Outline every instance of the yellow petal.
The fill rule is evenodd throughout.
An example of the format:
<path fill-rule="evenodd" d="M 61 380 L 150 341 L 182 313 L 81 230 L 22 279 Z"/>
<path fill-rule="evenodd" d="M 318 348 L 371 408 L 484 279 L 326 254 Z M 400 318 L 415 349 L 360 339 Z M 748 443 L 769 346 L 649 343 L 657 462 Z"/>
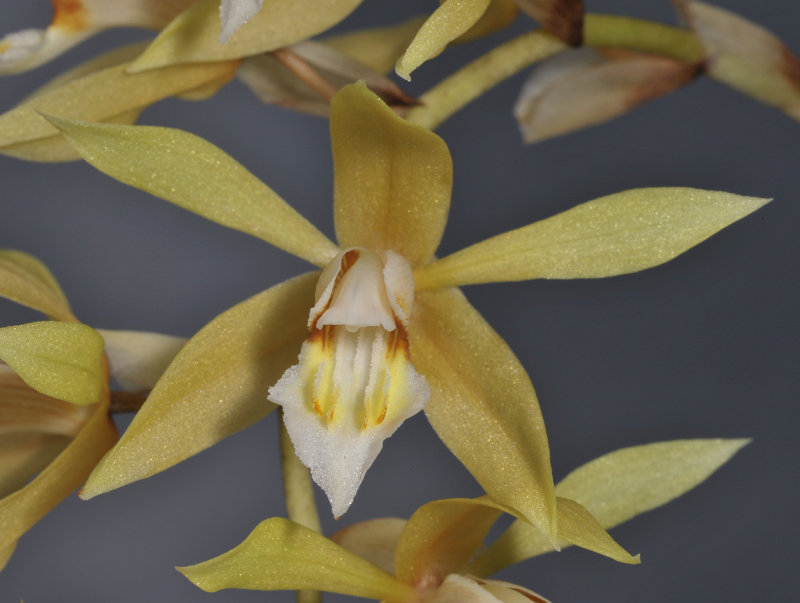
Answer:
<path fill-rule="evenodd" d="M 313 291 L 318 274 L 312 273 L 284 282 L 250 298 L 215 318 L 188 341 L 156 385 L 118 444 L 98 465 L 80 495 L 86 499 L 160 472 L 259 420 L 275 408 L 266 398 L 268 387 L 277 381 L 281 374 L 296 358 L 301 344 L 307 333 L 305 326 L 308 309 L 313 303 Z"/>
<path fill-rule="evenodd" d="M 80 405 L 97 403 L 106 387 L 107 379 L 102 360 L 103 341 L 100 335 L 88 326 L 76 323 L 52 321 L 43 321 L 0 329 L 0 356 L 29 386 L 46 395 Z"/>
<path fill-rule="evenodd" d="M 476 23 L 487 10 L 491 0 L 445 0 L 442 4 L 428 19 L 422 26 L 403 55 L 398 61 L 395 68 L 397 75 L 409 81 L 411 72 L 428 60 L 434 57 L 444 50 L 445 46 L 466 32 Z"/>
<path fill-rule="evenodd" d="M 339 252 L 333 243 L 268 187 L 231 157 L 209 142 L 188 132 L 163 127 L 126 126 L 85 123 L 49 116 L 50 121 L 55 124 L 87 161 L 99 170 L 125 183 L 146 191 L 225 226 L 256 236 L 286 251 L 320 266 L 324 265 Z"/>
<path fill-rule="evenodd" d="M 395 551 L 402 532 L 406 525 L 406 520 L 399 518 L 379 518 L 361 522 L 345 528 L 332 535 L 330 539 L 344 548 L 389 573 L 394 573 L 394 565 Z"/>
<path fill-rule="evenodd" d="M 523 87 L 514 108 L 514 114 L 520 126 L 525 143 L 536 142 L 610 120 L 631 110 L 646 101 L 668 93 L 690 82 L 699 71 L 700 64 L 691 64 L 665 57 L 634 53 L 620 53 L 609 58 L 593 49 L 582 48 L 559 54 L 534 71 Z"/>
<path fill-rule="evenodd" d="M 205 591 L 214 592 L 227 588 L 239 588 L 257 590 L 286 590 L 309 589 L 340 593 L 354 596 L 393 601 L 416 601 L 416 595 L 412 588 L 377 567 L 346 550 L 320 534 L 283 518 L 272 518 L 259 524 L 245 541 L 229 552 L 202 563 L 177 569 L 196 585 Z"/>
<path fill-rule="evenodd" d="M 481 546 L 490 528 L 504 511 L 514 512 L 484 497 L 476 499 L 453 499 L 433 501 L 419 508 L 408 522 L 398 542 L 395 559 L 396 575 L 409 584 L 428 587 L 441 583 L 449 574 L 460 572 Z"/>
<path fill-rule="evenodd" d="M 71 311 L 67 299 L 53 276 L 43 263 L 31 255 L 13 250 L 0 250 L 0 295 L 7 298 L 40 311 L 52 318 L 65 321 L 76 321 Z"/>
<path fill-rule="evenodd" d="M 750 441 L 745 439 L 709 439 L 705 440 L 680 440 L 650 444 L 621 449 L 597 458 L 573 471 L 555 487 L 557 494 L 578 501 L 590 511 L 604 528 L 609 529 L 640 514 L 667 503 L 698 485 L 725 463 L 742 447 Z M 487 576 L 507 566 L 537 555 L 549 552 L 553 549 L 543 535 L 524 522 L 516 521 L 475 563 L 470 570 Z"/>
<path fill-rule="evenodd" d="M 678 0 L 675 4 L 705 49 L 707 73 L 712 77 L 762 102 L 776 106 L 796 120 L 800 120 L 800 59 L 772 33 L 762 27 L 726 10 L 703 3 Z"/>
<path fill-rule="evenodd" d="M 568 44 L 576 46 L 581 44 L 583 36 L 583 15 L 584 11 L 583 0 L 516 0 L 521 10 L 540 22 L 543 28 Z"/>
<path fill-rule="evenodd" d="M 95 412 L 72 442 L 37 476 L 24 487 L 0 500 L 0 561 L 4 551 L 10 551 L 19 537 L 81 484 L 99 459 L 116 441 L 116 430 L 107 413 L 109 399 L 105 395 L 103 400 L 95 407 Z"/>
<path fill-rule="evenodd" d="M 307 39 L 328 29 L 346 17 L 360 4 L 362 0 L 266 0 L 260 11 L 225 42 L 219 42 L 221 30 L 219 11 L 220 0 L 198 0 L 195 4 L 170 23 L 132 66 L 132 73 L 179 63 L 229 60 L 260 54 Z"/>
<path fill-rule="evenodd" d="M 43 433 L 16 433 L 4 434 L 0 440 L 0 499 L 24 486 L 30 479 L 50 463 L 72 440 L 68 437 Z"/>
<path fill-rule="evenodd" d="M 153 1 L 131 0 L 52 0 L 54 12 L 50 26 L 45 29 L 29 29 L 9 34 L 0 40 L 0 74 L 17 73 L 31 69 L 47 62 L 91 36 L 105 29 L 116 27 L 140 27 L 160 30 L 175 16 L 191 4 L 194 0 L 161 0 Z"/>
<path fill-rule="evenodd" d="M 416 17 L 397 25 L 358 30 L 324 38 L 324 43 L 340 51 L 370 67 L 376 71 L 385 74 L 391 71 L 397 60 L 403 53 L 424 21 L 426 17 Z"/>
<path fill-rule="evenodd" d="M 136 331 L 98 330 L 105 342 L 105 350 L 108 360 L 111 377 L 126 391 L 132 391 L 152 389 L 157 381 L 186 342 L 185 338 L 171 336 L 155 333 Z"/>
<path fill-rule="evenodd" d="M 331 101 L 331 132 L 334 166 L 334 214 L 337 237 L 342 247 L 362 247 L 375 250 L 392 250 L 403 256 L 414 266 L 427 261 L 439 245 L 448 214 L 452 181 L 452 161 L 446 145 L 438 136 L 423 128 L 409 124 L 400 118 L 361 83 L 344 87 Z"/>
<path fill-rule="evenodd" d="M 622 563 L 633 564 L 640 563 L 639 555 L 632 556 L 619 545 L 613 539 L 587 509 L 575 501 L 558 496 L 557 500 L 559 537 L 567 542 L 611 558 Z"/>
<path fill-rule="evenodd" d="M 664 263 L 764 205 L 770 200 L 689 188 L 664 188 L 633 189 L 607 196 L 578 206 L 552 217 L 491 238 L 418 269 L 414 274 L 418 289 L 437 288 L 465 284 L 545 278 L 557 279 L 605 277 L 634 272 Z"/>
<path fill-rule="evenodd" d="M 13 553 L 16 547 L 16 541 L 12 541 L 0 547 L 0 571 L 2 571 Z"/>
<path fill-rule="evenodd" d="M 12 145 L 30 144 L 58 134 L 58 130 L 40 114 L 54 113 L 59 116 L 88 121 L 98 121 L 129 120 L 132 111 L 139 111 L 161 99 L 193 89 L 211 81 L 218 81 L 221 77 L 234 75 L 238 61 L 177 66 L 134 75 L 125 72 L 128 62 L 94 72 L 35 95 L 19 106 L 0 116 L 0 153 L 5 152 L 5 147 L 12 147 L 9 154 L 14 154 L 15 149 Z"/>
<path fill-rule="evenodd" d="M 487 36 L 508 26 L 513 22 L 519 12 L 517 0 L 492 0 L 484 13 L 476 23 L 467 31 L 454 41 L 457 42 L 469 42 Z"/>
<path fill-rule="evenodd" d="M 530 380 L 512 351 L 456 289 L 418 293 L 410 331 L 412 358 L 420 373 L 424 375 L 432 390 L 426 413 L 437 434 L 473 475 L 492 499 L 512 509 L 545 532 L 554 543 L 556 538 L 556 511 L 547 438 L 541 412 Z"/>

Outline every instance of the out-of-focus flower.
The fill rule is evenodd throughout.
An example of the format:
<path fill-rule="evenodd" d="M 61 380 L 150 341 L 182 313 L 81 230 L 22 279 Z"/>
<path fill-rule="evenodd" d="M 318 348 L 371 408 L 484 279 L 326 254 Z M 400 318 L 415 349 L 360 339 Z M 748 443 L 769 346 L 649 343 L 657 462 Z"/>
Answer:
<path fill-rule="evenodd" d="M 177 569 L 202 590 L 214 592 L 227 588 L 262 590 L 314 589 L 394 602 L 518 603 L 547 600 L 526 588 L 485 578 L 505 567 L 553 550 L 545 535 L 523 520 L 513 523 L 488 549 L 483 545 L 490 529 L 505 509 L 485 498 L 438 500 L 422 506 L 408 521 L 392 518 L 378 519 L 356 524 L 333 535 L 332 540 L 288 520 L 274 517 L 259 524 L 243 543 L 214 559 Z M 559 534 L 563 546 L 574 544 L 624 563 L 639 563 L 639 557 L 629 555 L 604 530 L 666 503 L 698 485 L 736 453 L 748 440 L 678 440 L 622 449 L 599 458 L 575 470 L 557 485 Z"/>
<path fill-rule="evenodd" d="M 0 295 L 43 312 L 54 320 L 0 328 L 0 569 L 6 564 L 20 536 L 67 496 L 81 485 L 102 456 L 117 440 L 117 432 L 108 415 L 111 398 L 109 388 L 109 368 L 103 353 L 105 335 L 107 357 L 111 359 L 111 375 L 131 390 L 148 390 L 183 343 L 182 339 L 149 333 L 105 332 L 104 336 L 87 326 L 77 322 L 62 291 L 48 269 L 32 256 L 13 250 L 0 250 Z"/>
<path fill-rule="evenodd" d="M 334 211 L 338 247 L 243 167 L 205 140 L 171 129 L 81 123 L 57 118 L 51 119 L 89 163 L 108 174 L 232 228 L 248 232 L 325 269 L 284 282 L 223 313 L 197 334 L 176 358 L 118 444 L 98 466 L 83 491 L 87 498 L 155 473 L 207 447 L 265 415 L 271 409 L 262 399 L 269 387 L 271 399 L 284 407 L 287 427 L 298 454 L 331 499 L 335 516 L 345 511 L 385 438 L 428 400 L 425 411 L 435 431 L 495 501 L 507 506 L 555 540 L 556 514 L 547 440 L 539 406 L 528 376 L 507 345 L 454 287 L 465 284 L 545 278 L 596 278 L 632 272 L 661 264 L 765 204 L 765 200 L 683 188 L 637 189 L 598 199 L 556 216 L 492 238 L 440 259 L 434 258 L 448 216 L 452 175 L 450 155 L 443 141 L 429 131 L 403 121 L 362 84 L 345 87 L 332 101 L 331 126 L 335 176 Z"/>
<path fill-rule="evenodd" d="M 16 73 L 32 69 L 47 62 L 86 39 L 105 29 L 120 27 L 137 27 L 160 30 L 195 0 L 53 0 L 53 20 L 46 29 L 28 29 L 8 34 L 0 40 L 0 74 Z"/>

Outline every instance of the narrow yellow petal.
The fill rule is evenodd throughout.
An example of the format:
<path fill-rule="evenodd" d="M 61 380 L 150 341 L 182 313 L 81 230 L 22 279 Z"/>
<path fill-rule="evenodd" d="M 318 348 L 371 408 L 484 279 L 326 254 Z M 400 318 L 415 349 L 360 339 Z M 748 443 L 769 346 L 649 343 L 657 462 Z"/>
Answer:
<path fill-rule="evenodd" d="M 361 83 L 344 87 L 331 101 L 331 132 L 334 166 L 334 214 L 337 237 L 342 247 L 362 247 L 375 250 L 392 250 L 403 256 L 414 266 L 429 260 L 439 245 L 448 215 L 452 182 L 452 160 L 444 141 L 428 130 L 408 123 L 401 119 Z"/>
<path fill-rule="evenodd" d="M 53 319 L 68 321 L 76 321 L 71 311 L 66 297 L 54 277 L 43 263 L 34 257 L 26 253 L 13 250 L 0 250 L 0 296 L 4 297 L 42 312 Z"/>
<path fill-rule="evenodd" d="M 557 500 L 559 537 L 567 542 L 627 564 L 640 564 L 639 556 L 632 556 L 619 545 L 613 539 L 587 509 L 575 501 L 558 496 Z"/>
<path fill-rule="evenodd" d="M 691 188 L 667 187 L 632 189 L 582 204 L 550 218 L 498 235 L 415 270 L 417 289 L 438 288 L 465 284 L 545 278 L 557 279 L 606 277 L 639 271 L 668 261 L 766 204 L 770 200 Z"/>
<path fill-rule="evenodd" d="M 0 562 L 4 551 L 10 551 L 18 538 L 82 483 L 100 458 L 116 441 L 117 431 L 107 414 L 109 398 L 105 397 L 96 407 L 91 417 L 73 441 L 37 476 L 24 487 L 0 500 Z"/>
<path fill-rule="evenodd" d="M 472 41 L 486 36 L 496 32 L 510 25 L 517 16 L 519 10 L 517 0 L 492 0 L 486 10 L 477 22 L 468 30 L 454 41 L 459 43 Z"/>
<path fill-rule="evenodd" d="M 396 62 L 403 53 L 424 21 L 426 17 L 416 17 L 397 25 L 357 30 L 324 38 L 323 42 L 370 67 L 376 71 L 385 74 L 391 71 Z"/>
<path fill-rule="evenodd" d="M 170 363 L 186 342 L 185 338 L 171 336 L 155 333 L 136 331 L 104 330 L 98 330 L 105 342 L 105 350 L 109 364 L 110 374 L 125 391 L 151 390 Z"/>
<path fill-rule="evenodd" d="M 4 152 L 5 147 L 38 141 L 58 134 L 58 130 L 40 115 L 52 113 L 62 117 L 91 121 L 113 120 L 132 111 L 139 111 L 161 99 L 187 91 L 225 76 L 232 77 L 238 65 L 237 61 L 178 66 L 155 70 L 144 74 L 132 75 L 125 72 L 129 62 L 90 73 L 36 94 L 15 108 L 0 115 L 0 153 Z"/>
<path fill-rule="evenodd" d="M 221 30 L 219 8 L 220 0 L 200 0 L 171 22 L 132 66 L 132 73 L 179 63 L 229 60 L 260 54 L 307 39 L 328 29 L 345 18 L 360 4 L 362 0 L 266 0 L 260 11 L 225 42 L 219 42 Z"/>
<path fill-rule="evenodd" d="M 139 188 L 223 225 L 257 237 L 319 266 L 324 265 L 339 252 L 335 245 L 273 191 L 234 159 L 212 144 L 197 136 L 180 130 L 158 127 L 112 125 L 80 122 L 49 116 L 50 121 L 55 124 L 89 163 L 99 170 L 127 184 Z"/>
<path fill-rule="evenodd" d="M 94 404 L 98 401 L 106 387 L 107 379 L 102 359 L 103 343 L 102 337 L 90 327 L 77 323 L 53 321 L 43 321 L 16 326 L 0 328 L 0 357 L 32 388 L 46 395 L 80 405 Z"/>
<path fill-rule="evenodd" d="M 510 508 L 545 532 L 552 541 L 556 541 L 556 509 L 546 431 L 536 396 L 527 374 L 507 345 L 456 289 L 418 293 L 410 332 L 411 354 L 419 371 L 427 379 L 432 391 L 426 413 L 437 434 L 473 475 L 492 499 Z"/>
<path fill-rule="evenodd" d="M 286 590 L 311 589 L 396 602 L 405 601 L 416 601 L 416 594 L 411 587 L 316 532 L 283 518 L 272 518 L 259 524 L 245 541 L 230 551 L 205 562 L 177 569 L 192 582 L 205 591 L 214 592 L 227 588 L 238 588 L 256 590 Z"/>
<path fill-rule="evenodd" d="M 705 3 L 680 0 L 674 2 L 692 31 L 696 34 L 705 50 L 707 72 L 709 76 L 763 102 L 777 107 L 796 120 L 800 120 L 800 59 L 770 31 L 732 12 Z"/>
<path fill-rule="evenodd" d="M 381 518 L 364 521 L 345 528 L 333 534 L 330 539 L 344 548 L 389 573 L 395 573 L 395 550 L 407 522 L 404 518 Z"/>
<path fill-rule="evenodd" d="M 0 440 L 0 499 L 23 487 L 31 478 L 47 466 L 70 443 L 71 439 L 64 436 L 42 433 L 15 433 L 4 434 Z"/>
<path fill-rule="evenodd" d="M 98 465 L 80 495 L 86 499 L 160 472 L 259 420 L 275 408 L 266 398 L 268 387 L 277 381 L 283 371 L 294 362 L 301 344 L 307 333 L 306 322 L 308 309 L 312 304 L 317 273 L 310 273 L 282 283 L 250 298 L 215 318 L 188 341 L 156 385 L 120 441 Z"/>
<path fill-rule="evenodd" d="M 403 581 L 413 585 L 428 586 L 439 584 L 451 573 L 459 573 L 482 545 L 490 528 L 504 511 L 514 513 L 511 509 L 498 505 L 487 497 L 475 499 L 453 499 L 433 501 L 420 507 L 409 520 L 399 540 L 395 557 L 396 574 Z"/>
<path fill-rule="evenodd" d="M 406 80 L 410 80 L 410 74 L 423 63 L 439 54 L 451 42 L 469 30 L 482 16 L 486 12 L 491 0 L 445 0 L 442 4 L 428 19 L 422 26 L 403 55 L 398 61 L 395 68 L 398 75 Z"/>
<path fill-rule="evenodd" d="M 709 439 L 661 442 L 621 449 L 597 458 L 573 471 L 555 487 L 557 494 L 579 502 L 589 510 L 604 528 L 609 529 L 640 514 L 662 505 L 680 496 L 701 483 L 750 441 L 745 439 Z M 489 575 L 507 566 L 553 550 L 543 534 L 524 522 L 516 521 L 500 538 L 475 561 L 469 570 L 482 575 Z"/>

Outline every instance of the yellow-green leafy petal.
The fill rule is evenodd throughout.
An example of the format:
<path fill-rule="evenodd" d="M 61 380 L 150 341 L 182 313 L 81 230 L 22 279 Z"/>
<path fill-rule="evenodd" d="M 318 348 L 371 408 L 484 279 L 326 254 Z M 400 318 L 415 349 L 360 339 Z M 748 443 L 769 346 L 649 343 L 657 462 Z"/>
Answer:
<path fill-rule="evenodd" d="M 102 330 L 98 330 L 104 339 L 111 377 L 115 379 L 124 390 L 131 391 L 152 389 L 169 364 L 187 341 L 183 338 L 156 333 L 136 331 Z"/>
<path fill-rule="evenodd" d="M 44 264 L 36 258 L 26 253 L 14 250 L 0 250 L 0 295 L 16 302 L 30 307 L 40 311 L 52 318 L 65 321 L 76 321 L 71 311 L 66 297 L 54 277 Z"/>
<path fill-rule="evenodd" d="M 493 524 L 504 511 L 514 513 L 514 511 L 497 504 L 484 496 L 478 499 L 453 499 L 433 501 L 419 508 L 409 520 L 398 542 L 395 560 L 396 575 L 409 584 L 421 585 L 441 583 L 448 574 L 460 572 L 480 547 Z"/>
<path fill-rule="evenodd" d="M 42 321 L 0 329 L 0 358 L 5 362 L 32 388 L 46 395 L 80 405 L 97 403 L 106 387 L 106 376 L 102 361 L 103 342 L 102 337 L 90 327 L 77 323 L 53 321 Z"/>
<path fill-rule="evenodd" d="M 769 200 L 720 192 L 674 187 L 634 189 L 610 195 L 580 205 L 550 218 L 498 235 L 422 267 L 414 273 L 418 289 L 435 288 L 476 283 L 523 280 L 539 278 L 560 279 L 606 277 L 639 271 L 668 261 L 766 204 Z"/>
<path fill-rule="evenodd" d="M 577 501 L 586 507 L 604 528 L 609 529 L 640 514 L 662 505 L 680 496 L 701 483 L 750 441 L 746 439 L 698 439 L 661 442 L 626 448 L 599 457 L 573 471 L 555 487 L 557 494 Z M 505 567 L 534 556 L 552 551 L 552 547 L 542 534 L 524 522 L 516 521 L 469 569 L 481 575 L 489 575 Z"/>
<path fill-rule="evenodd" d="M 259 54 L 302 41 L 327 30 L 345 18 L 360 4 L 362 0 L 265 0 L 260 11 L 225 42 L 219 42 L 221 30 L 219 8 L 220 0 L 198 0 L 195 4 L 172 21 L 152 43 L 133 65 L 130 71 L 137 72 L 179 63 L 229 60 Z"/>
<path fill-rule="evenodd" d="M 619 545 L 613 539 L 587 509 L 575 501 L 558 496 L 557 500 L 559 537 L 569 543 L 606 556 L 623 563 L 634 564 L 640 563 L 639 555 L 632 556 Z"/>
<path fill-rule="evenodd" d="M 99 459 L 116 442 L 117 432 L 108 415 L 108 399 L 105 395 L 101 402 L 94 407 L 95 411 L 77 436 L 55 459 L 24 487 L 0 500 L 0 561 L 4 551 L 9 551 L 20 536 L 51 510 L 62 500 L 81 485 Z"/>
<path fill-rule="evenodd" d="M 158 382 L 120 441 L 98 465 L 80 495 L 86 499 L 160 472 L 211 446 L 219 441 L 261 419 L 275 408 L 266 398 L 268 389 L 297 358 L 301 343 L 307 335 L 306 325 L 308 310 L 312 306 L 317 273 L 309 273 L 275 286 L 235 306 L 214 319 L 187 342 Z"/>
<path fill-rule="evenodd" d="M 400 24 L 353 31 L 324 38 L 323 42 L 380 73 L 386 74 L 391 71 L 397 60 L 403 53 L 424 21 L 426 17 L 416 17 Z"/>
<path fill-rule="evenodd" d="M 483 16 L 492 0 L 445 0 L 442 4 L 428 19 L 422 26 L 403 55 L 398 61 L 395 68 L 397 75 L 409 81 L 411 72 L 428 60 L 436 56 L 451 42 L 469 30 Z"/>
<path fill-rule="evenodd" d="M 493 500 L 515 510 L 517 514 L 542 529 L 552 542 L 556 541 L 556 509 L 547 438 L 543 419 L 533 387 L 525 371 L 505 342 L 485 321 L 457 289 L 418 293 L 409 331 L 412 361 L 431 387 L 431 396 L 425 411 L 437 434 L 467 468 Z"/>
<path fill-rule="evenodd" d="M 452 182 L 452 160 L 443 140 L 428 130 L 408 123 L 401 119 L 361 82 L 343 88 L 331 101 L 331 132 L 334 167 L 334 214 L 337 237 L 342 247 L 362 247 L 375 250 L 392 250 L 402 255 L 414 266 L 427 261 L 438 247 L 447 220 Z"/>
<path fill-rule="evenodd" d="M 237 61 L 176 66 L 134 75 L 126 73 L 127 62 L 77 78 L 35 95 L 22 104 L 0 116 L 0 153 L 5 152 L 5 147 L 11 147 L 11 154 L 18 153 L 21 143 L 33 143 L 58 134 L 58 130 L 40 114 L 52 114 L 63 117 L 94 122 L 119 120 L 128 120 L 133 111 L 139 111 L 157 101 L 198 87 L 211 81 L 216 81 L 225 76 L 232 77 L 238 65 Z"/>
<path fill-rule="evenodd" d="M 411 587 L 316 532 L 283 518 L 273 518 L 260 523 L 242 543 L 230 551 L 205 562 L 177 569 L 192 582 L 205 591 L 214 592 L 227 588 L 238 588 L 256 590 L 286 590 L 311 589 L 396 602 L 405 601 L 416 601 L 416 594 Z"/>
<path fill-rule="evenodd" d="M 389 573 L 394 573 L 395 569 L 394 561 L 396 548 L 407 522 L 405 519 L 391 517 L 368 520 L 349 526 L 333 534 L 331 539 L 344 548 Z"/>
<path fill-rule="evenodd" d="M 143 190 L 218 223 L 262 239 L 288 252 L 322 267 L 339 252 L 335 245 L 273 191 L 234 159 L 206 140 L 185 131 L 160 127 L 111 125 L 80 122 L 48 116 L 87 161 L 99 170 L 125 183 Z"/>
<path fill-rule="evenodd" d="M 519 11 L 517 0 L 492 0 L 484 13 L 474 25 L 462 35 L 454 41 L 459 43 L 472 41 L 487 36 L 508 26 L 513 22 Z"/>

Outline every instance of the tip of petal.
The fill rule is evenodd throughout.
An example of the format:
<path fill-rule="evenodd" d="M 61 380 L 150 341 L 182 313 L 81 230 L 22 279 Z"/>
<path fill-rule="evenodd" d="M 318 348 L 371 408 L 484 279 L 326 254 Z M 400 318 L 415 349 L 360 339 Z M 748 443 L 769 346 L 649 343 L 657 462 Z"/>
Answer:
<path fill-rule="evenodd" d="M 221 31 L 219 39 L 220 43 L 224 43 L 241 27 L 257 14 L 261 9 L 263 4 L 263 0 L 223 0 L 220 4 L 220 9 Z"/>
<path fill-rule="evenodd" d="M 24 70 L 29 67 L 29 63 L 35 62 L 35 56 L 41 49 L 44 44 L 45 36 L 45 31 L 40 29 L 28 29 L 11 33 L 0 39 L 0 73 L 5 74 Z"/>

